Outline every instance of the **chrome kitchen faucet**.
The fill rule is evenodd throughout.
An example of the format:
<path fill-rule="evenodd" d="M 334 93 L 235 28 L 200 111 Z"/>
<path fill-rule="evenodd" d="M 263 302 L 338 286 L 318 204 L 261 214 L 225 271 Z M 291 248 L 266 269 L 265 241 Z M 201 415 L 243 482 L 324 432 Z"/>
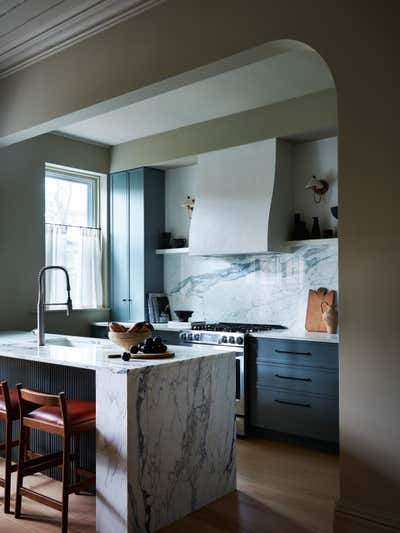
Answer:
<path fill-rule="evenodd" d="M 47 270 L 56 269 L 62 270 L 65 274 L 66 279 L 67 301 L 64 303 L 54 303 L 50 305 L 67 305 L 67 317 L 69 317 L 72 311 L 72 301 L 70 297 L 70 281 L 68 271 L 63 266 L 46 266 L 41 269 L 38 276 L 38 291 L 37 314 L 37 324 L 38 342 L 38 346 L 45 346 L 45 321 L 44 319 L 46 302 L 45 301 L 45 279 L 44 275 Z"/>

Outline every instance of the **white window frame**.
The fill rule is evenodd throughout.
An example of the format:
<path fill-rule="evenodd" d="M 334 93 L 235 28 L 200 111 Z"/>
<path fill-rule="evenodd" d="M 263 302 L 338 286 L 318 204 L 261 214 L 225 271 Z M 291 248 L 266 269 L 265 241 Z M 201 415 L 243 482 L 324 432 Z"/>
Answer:
<path fill-rule="evenodd" d="M 45 165 L 45 177 L 51 177 L 57 179 L 63 179 L 67 181 L 76 181 L 84 183 L 91 183 L 94 185 L 90 189 L 90 223 L 88 227 L 99 228 L 102 241 L 102 274 L 103 296 L 103 302 L 101 307 L 95 309 L 107 309 L 108 303 L 108 273 L 107 248 L 108 226 L 107 201 L 107 182 L 108 176 L 105 174 L 84 170 L 46 162 Z M 81 311 L 91 311 L 87 308 L 82 308 Z M 57 308 L 50 311 L 58 312 Z"/>

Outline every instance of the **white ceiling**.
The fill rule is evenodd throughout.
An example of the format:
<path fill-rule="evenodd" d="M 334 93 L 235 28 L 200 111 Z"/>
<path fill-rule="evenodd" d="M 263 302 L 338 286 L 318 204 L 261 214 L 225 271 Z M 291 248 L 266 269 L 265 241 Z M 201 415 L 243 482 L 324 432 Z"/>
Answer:
<path fill-rule="evenodd" d="M 310 50 L 296 50 L 279 54 L 206 79 L 135 103 L 80 122 L 63 127 L 56 132 L 62 134 L 107 145 L 115 145 L 197 123 L 255 108 L 311 93 L 334 87 L 334 83 L 329 70 L 318 54 Z"/>
<path fill-rule="evenodd" d="M 0 0 L 0 76 L 7 75 L 80 40 L 106 28 L 158 3 L 163 0 Z"/>

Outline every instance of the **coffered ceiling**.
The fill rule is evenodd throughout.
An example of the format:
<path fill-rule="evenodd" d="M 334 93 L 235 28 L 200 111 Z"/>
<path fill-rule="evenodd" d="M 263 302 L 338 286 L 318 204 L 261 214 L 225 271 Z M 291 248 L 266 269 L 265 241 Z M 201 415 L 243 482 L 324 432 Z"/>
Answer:
<path fill-rule="evenodd" d="M 8 75 L 30 64 L 77 42 L 163 1 L 164 0 L 0 0 L 0 76 Z"/>

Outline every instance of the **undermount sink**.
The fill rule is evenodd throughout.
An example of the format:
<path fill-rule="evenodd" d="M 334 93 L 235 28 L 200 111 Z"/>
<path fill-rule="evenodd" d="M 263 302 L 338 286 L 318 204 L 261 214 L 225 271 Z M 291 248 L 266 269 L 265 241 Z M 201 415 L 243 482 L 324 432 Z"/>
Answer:
<path fill-rule="evenodd" d="M 97 345 L 106 344 L 107 341 L 100 339 L 87 338 L 76 339 L 72 339 L 68 337 L 60 336 L 54 336 L 50 337 L 47 334 L 45 340 L 45 345 L 50 346 L 73 347 L 71 348 L 77 347 L 90 346 Z M 37 335 L 31 337 L 31 339 L 22 341 L 27 342 L 37 344 Z"/>

